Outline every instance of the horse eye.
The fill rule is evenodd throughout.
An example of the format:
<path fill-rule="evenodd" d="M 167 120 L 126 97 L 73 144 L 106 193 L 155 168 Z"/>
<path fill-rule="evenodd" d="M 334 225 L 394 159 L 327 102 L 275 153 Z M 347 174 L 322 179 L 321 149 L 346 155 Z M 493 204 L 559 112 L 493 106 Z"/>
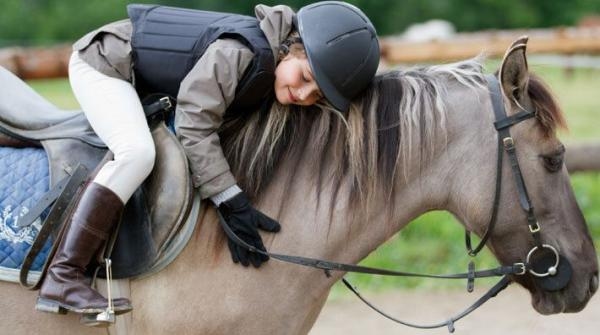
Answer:
<path fill-rule="evenodd" d="M 563 158 L 562 154 L 558 154 L 560 155 L 544 156 L 543 157 L 544 166 L 549 172 L 554 173 L 560 171 L 562 168 L 563 162 Z"/>

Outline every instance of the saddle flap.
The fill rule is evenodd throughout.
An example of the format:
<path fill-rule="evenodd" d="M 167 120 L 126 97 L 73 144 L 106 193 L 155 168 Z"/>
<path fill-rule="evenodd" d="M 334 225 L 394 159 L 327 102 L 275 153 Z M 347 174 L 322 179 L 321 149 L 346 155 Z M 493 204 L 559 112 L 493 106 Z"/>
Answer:
<path fill-rule="evenodd" d="M 156 161 L 153 171 L 143 184 L 141 188 L 137 190 L 127 204 L 112 255 L 112 269 L 114 278 L 129 278 L 143 274 L 152 267 L 157 260 L 161 257 L 172 241 L 177 235 L 190 212 L 193 198 L 193 188 L 189 171 L 187 159 L 180 144 L 173 134 L 169 131 L 165 124 L 161 122 L 152 131 L 156 149 Z M 101 278 L 106 275 L 101 273 Z"/>
<path fill-rule="evenodd" d="M 143 184 L 143 189 L 149 204 L 161 204 L 150 208 L 150 217 L 153 224 L 152 234 L 155 241 L 159 241 L 158 248 L 159 255 L 164 249 L 166 244 L 179 229 L 184 217 L 189 213 L 193 192 L 193 188 L 187 158 L 178 140 L 168 129 L 164 123 L 160 123 L 152 132 L 156 148 L 156 160 L 154 168 L 150 176 Z M 169 225 L 164 223 L 174 223 Z"/>

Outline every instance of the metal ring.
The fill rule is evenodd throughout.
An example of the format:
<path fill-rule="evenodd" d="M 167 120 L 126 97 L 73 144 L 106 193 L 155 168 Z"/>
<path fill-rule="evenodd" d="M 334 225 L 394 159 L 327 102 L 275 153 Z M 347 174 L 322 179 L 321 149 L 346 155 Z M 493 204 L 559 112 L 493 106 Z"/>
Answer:
<path fill-rule="evenodd" d="M 539 273 L 530 268 L 528 270 L 531 274 L 537 277 L 545 277 L 551 275 L 555 275 L 557 271 L 559 265 L 560 257 L 558 252 L 553 246 L 546 244 L 542 244 L 542 248 L 546 248 L 551 250 L 555 255 L 556 261 L 554 265 L 554 266 L 549 267 L 546 273 Z M 534 246 L 529 252 L 526 259 L 526 263 L 529 264 L 530 262 L 530 258 L 535 251 L 538 250 L 538 246 Z"/>

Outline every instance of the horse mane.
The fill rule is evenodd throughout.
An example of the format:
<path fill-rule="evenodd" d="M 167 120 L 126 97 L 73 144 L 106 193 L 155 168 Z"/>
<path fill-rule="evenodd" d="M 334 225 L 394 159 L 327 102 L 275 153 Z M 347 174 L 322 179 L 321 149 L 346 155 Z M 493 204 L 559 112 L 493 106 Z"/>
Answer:
<path fill-rule="evenodd" d="M 557 129 L 567 129 L 567 124 L 563 113 L 552 92 L 539 76 L 534 74 L 530 74 L 527 90 L 532 103 L 534 112 L 545 136 L 549 137 L 554 135 Z"/>
<path fill-rule="evenodd" d="M 484 88 L 481 58 L 476 58 L 462 62 L 403 70 L 393 70 L 377 75 L 367 89 L 353 101 L 348 113 L 340 113 L 326 104 L 308 107 L 286 106 L 274 103 L 270 109 L 225 121 L 219 132 L 225 155 L 240 186 L 252 199 L 257 199 L 269 184 L 281 162 L 287 162 L 287 186 L 292 187 L 301 162 L 308 161 L 314 166 L 312 182 L 318 199 L 326 181 L 333 183 L 331 214 L 341 185 L 346 181 L 350 182 L 349 200 L 355 212 L 365 213 L 377 195 L 385 194 L 387 201 L 395 196 L 396 177 L 408 180 L 419 172 L 421 164 L 408 164 L 415 161 L 422 163 L 433 157 L 436 139 L 445 138 L 446 102 L 448 81 L 453 80 L 473 89 Z"/>

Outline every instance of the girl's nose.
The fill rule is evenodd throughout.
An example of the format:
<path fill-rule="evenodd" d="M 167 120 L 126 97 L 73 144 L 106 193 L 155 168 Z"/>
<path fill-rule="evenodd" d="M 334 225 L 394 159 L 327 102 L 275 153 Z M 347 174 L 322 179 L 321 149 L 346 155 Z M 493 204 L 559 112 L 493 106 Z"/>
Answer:
<path fill-rule="evenodd" d="M 305 100 L 308 96 L 307 92 L 309 91 L 306 87 L 305 85 L 298 90 L 298 97 L 301 101 Z"/>
<path fill-rule="evenodd" d="M 316 83 L 309 83 L 304 85 L 303 85 L 298 92 L 298 98 L 301 100 L 305 100 L 311 97 L 318 89 Z"/>

